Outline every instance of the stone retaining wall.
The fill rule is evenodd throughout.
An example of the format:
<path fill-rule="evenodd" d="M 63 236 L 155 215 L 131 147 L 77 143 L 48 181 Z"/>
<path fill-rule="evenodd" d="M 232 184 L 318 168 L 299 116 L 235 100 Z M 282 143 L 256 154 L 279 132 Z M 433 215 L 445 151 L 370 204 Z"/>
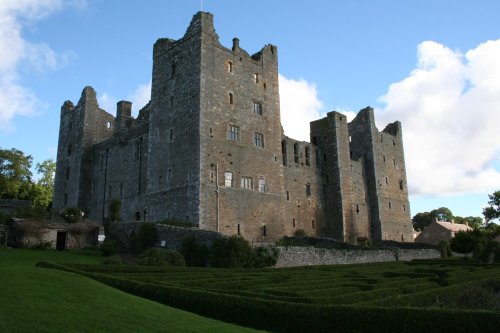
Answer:
<path fill-rule="evenodd" d="M 181 250 L 182 240 L 190 235 L 194 237 L 201 243 L 210 246 L 214 240 L 222 236 L 221 234 L 213 231 L 202 230 L 195 228 L 186 228 L 160 224 L 156 224 L 160 242 L 158 245 L 173 250 Z M 110 236 L 118 241 L 118 246 L 120 250 L 124 250 L 128 249 L 130 235 L 133 231 L 137 232 L 141 224 L 145 222 L 119 222 L 109 224 L 109 230 Z"/>
<path fill-rule="evenodd" d="M 391 261 L 410 261 L 414 259 L 426 259 L 439 258 L 440 254 L 438 250 L 432 249 L 410 249 L 364 250 L 353 250 L 325 249 L 310 247 L 278 247 L 279 251 L 279 256 L 275 267 L 288 267 L 314 265 L 329 265 L 346 264 L 365 263 Z"/>

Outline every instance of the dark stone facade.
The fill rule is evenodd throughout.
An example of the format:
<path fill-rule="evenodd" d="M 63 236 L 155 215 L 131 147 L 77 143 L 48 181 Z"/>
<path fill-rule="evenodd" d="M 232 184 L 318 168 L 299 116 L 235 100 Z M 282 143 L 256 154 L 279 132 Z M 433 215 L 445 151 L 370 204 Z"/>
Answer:
<path fill-rule="evenodd" d="M 185 220 L 205 230 L 217 231 L 227 235 L 238 234 L 255 243 L 270 242 L 301 229 L 310 235 L 327 236 L 353 243 L 363 240 L 384 240 L 413 241 L 400 124 L 396 121 L 380 133 L 375 126 L 372 108 L 363 109 L 350 124 L 341 113 L 331 112 L 324 118 L 311 123 L 311 143 L 297 141 L 284 136 L 280 120 L 277 46 L 267 45 L 253 56 L 242 50 L 236 37 L 230 49 L 221 45 L 214 29 L 212 14 L 200 12 L 195 15 L 184 36 L 180 40 L 159 39 L 153 47 L 153 70 L 151 100 L 139 113 L 136 120 L 131 115 L 131 103 L 124 101 L 118 103 L 116 117 L 99 108 L 94 89 L 85 87 L 77 106 L 67 100 L 62 107 L 55 186 L 54 208 L 80 207 L 90 219 L 103 223 L 108 214 L 109 203 L 116 198 L 122 202 L 121 217 L 127 221 L 156 221 L 171 217 Z"/>

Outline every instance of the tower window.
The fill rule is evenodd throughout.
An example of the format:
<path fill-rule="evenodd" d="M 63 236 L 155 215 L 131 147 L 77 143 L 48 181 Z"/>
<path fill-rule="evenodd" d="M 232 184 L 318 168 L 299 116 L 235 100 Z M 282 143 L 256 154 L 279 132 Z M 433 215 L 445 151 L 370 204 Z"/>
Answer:
<path fill-rule="evenodd" d="M 396 167 L 396 161 L 397 160 L 393 159 L 393 165 L 395 169 Z"/>
<path fill-rule="evenodd" d="M 259 179 L 258 182 L 258 191 L 261 192 L 266 192 L 266 180 L 264 179 Z"/>
<path fill-rule="evenodd" d="M 232 187 L 232 185 L 233 173 L 228 171 L 227 170 L 224 174 L 225 183 L 223 184 L 227 187 Z"/>
<path fill-rule="evenodd" d="M 264 141 L 263 134 L 259 133 L 254 133 L 254 140 L 255 146 L 260 148 L 264 148 Z"/>
<path fill-rule="evenodd" d="M 295 218 L 292 218 L 292 225 L 294 229 L 296 227 L 296 223 Z"/>
<path fill-rule="evenodd" d="M 311 196 L 311 186 L 310 184 L 306 184 L 306 195 L 307 197 Z"/>
<path fill-rule="evenodd" d="M 241 177 L 241 180 L 240 187 L 246 189 L 253 189 L 253 181 L 251 177 Z"/>
<path fill-rule="evenodd" d="M 69 156 L 71 156 L 72 152 L 72 144 L 70 144 L 68 145 L 67 154 Z"/>
<path fill-rule="evenodd" d="M 295 163 L 299 163 L 299 146 L 296 142 L 294 145 L 294 161 Z"/>
<path fill-rule="evenodd" d="M 256 84 L 259 83 L 259 74 L 258 73 L 254 73 L 254 81 Z"/>
<path fill-rule="evenodd" d="M 173 78 L 175 76 L 176 72 L 176 64 L 174 61 L 171 65 L 171 78 Z"/>
<path fill-rule="evenodd" d="M 310 148 L 308 145 L 305 149 L 305 162 L 306 166 L 310 166 Z"/>
<path fill-rule="evenodd" d="M 227 72 L 232 73 L 233 71 L 233 63 L 230 61 L 228 61 L 227 64 Z"/>
<path fill-rule="evenodd" d="M 399 180 L 399 184 L 400 190 L 403 190 L 404 186 L 403 185 L 403 180 Z"/>
<path fill-rule="evenodd" d="M 290 200 L 289 191 L 286 191 L 286 200 L 289 201 Z"/>
<path fill-rule="evenodd" d="M 237 234 L 238 236 L 241 235 L 240 224 L 237 224 Z"/>
<path fill-rule="evenodd" d="M 266 226 L 265 224 L 262 228 L 262 234 L 263 236 L 267 236 L 267 231 Z"/>
<path fill-rule="evenodd" d="M 254 113 L 258 115 L 262 115 L 262 104 L 259 102 L 254 102 L 253 105 L 253 109 Z"/>
<path fill-rule="evenodd" d="M 230 92 L 229 95 L 229 104 L 232 104 L 230 105 L 234 104 L 234 97 L 233 93 Z"/>
<path fill-rule="evenodd" d="M 70 167 L 67 167 L 66 170 L 66 180 L 69 180 L 70 176 Z"/>
<path fill-rule="evenodd" d="M 287 164 L 287 149 L 286 142 L 284 139 L 282 142 L 282 154 L 283 162 L 283 166 L 286 166 Z"/>
<path fill-rule="evenodd" d="M 169 141 L 172 142 L 174 138 L 174 129 L 170 129 L 169 132 Z"/>
<path fill-rule="evenodd" d="M 238 142 L 240 140 L 239 133 L 239 127 L 232 125 L 229 126 L 228 134 L 228 138 L 229 140 Z"/>
<path fill-rule="evenodd" d="M 315 221 L 314 218 L 311 222 L 312 229 L 315 229 Z"/>

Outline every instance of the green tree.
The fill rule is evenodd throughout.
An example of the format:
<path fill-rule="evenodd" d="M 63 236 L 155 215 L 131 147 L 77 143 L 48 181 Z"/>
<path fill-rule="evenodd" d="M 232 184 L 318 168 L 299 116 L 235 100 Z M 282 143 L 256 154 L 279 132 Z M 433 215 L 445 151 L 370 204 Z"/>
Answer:
<path fill-rule="evenodd" d="M 467 254 L 473 251 L 479 241 L 477 237 L 471 232 L 467 232 L 461 231 L 456 234 L 454 238 L 451 239 L 450 243 L 450 247 L 453 251 L 458 253 Z"/>
<path fill-rule="evenodd" d="M 495 192 L 489 195 L 488 207 L 483 208 L 483 214 L 487 222 L 491 222 L 496 219 L 500 219 L 500 191 L 495 191 Z"/>
<path fill-rule="evenodd" d="M 430 213 L 431 217 L 431 220 L 435 218 L 436 218 L 440 221 L 446 221 L 450 222 L 453 218 L 454 220 L 454 216 L 450 209 L 449 209 L 445 207 L 440 207 L 440 208 L 432 210 Z"/>
<path fill-rule="evenodd" d="M 32 187 L 32 179 L 31 181 L 32 174 L 30 170 L 32 163 L 32 156 L 24 154 L 22 151 L 13 148 L 10 150 L 0 149 L 0 197 L 4 199 L 31 199 Z"/>
<path fill-rule="evenodd" d="M 210 252 L 210 266 L 214 267 L 233 268 L 248 268 L 253 266 L 254 258 L 254 252 L 247 240 L 237 236 L 232 236 L 230 237 L 218 238 L 213 243 Z"/>
<path fill-rule="evenodd" d="M 54 187 L 54 176 L 56 167 L 56 163 L 52 159 L 48 159 L 36 165 L 37 173 L 41 175 L 40 179 L 33 186 L 33 196 L 32 194 L 33 205 L 41 207 L 48 208 L 51 206 Z"/>
<path fill-rule="evenodd" d="M 480 217 L 472 217 L 474 216 L 464 217 L 456 216 L 454 217 L 455 223 L 462 224 L 466 224 L 475 229 L 477 229 L 483 226 L 483 219 Z"/>
<path fill-rule="evenodd" d="M 139 254 L 150 248 L 154 247 L 159 241 L 159 237 L 157 229 L 155 223 L 146 222 L 142 223 L 136 233 L 132 232 L 130 238 L 130 249 L 133 254 Z"/>
<path fill-rule="evenodd" d="M 431 218 L 430 212 L 423 212 L 421 213 L 417 213 L 412 219 L 413 228 L 417 231 L 421 231 L 427 227 L 432 221 L 432 216 Z"/>

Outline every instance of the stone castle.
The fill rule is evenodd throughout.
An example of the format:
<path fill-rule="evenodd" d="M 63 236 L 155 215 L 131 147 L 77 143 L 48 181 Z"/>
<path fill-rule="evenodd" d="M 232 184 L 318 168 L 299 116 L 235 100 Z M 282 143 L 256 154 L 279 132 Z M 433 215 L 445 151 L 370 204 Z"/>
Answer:
<path fill-rule="evenodd" d="M 169 218 L 182 219 L 203 229 L 217 231 L 227 235 L 240 235 L 253 242 L 270 242 L 301 229 L 310 235 L 329 237 L 351 243 L 386 240 L 413 241 L 401 128 L 400 122 L 391 123 L 380 133 L 375 126 L 373 108 L 364 108 L 349 124 L 344 114 L 332 112 L 310 124 L 310 142 L 297 141 L 284 135 L 280 121 L 280 105 L 278 83 L 278 48 L 268 44 L 251 56 L 239 46 L 239 40 L 234 38 L 231 50 L 222 46 L 214 29 L 212 13 L 198 12 L 193 18 L 184 36 L 178 40 L 162 38 L 154 44 L 151 101 L 139 111 L 137 118 L 131 117 L 131 102 L 118 101 L 116 118 L 99 107 L 93 87 L 85 87 L 76 106 L 69 100 L 62 104 L 53 207 L 57 210 L 78 206 L 89 219 L 102 223 L 107 219 L 110 202 L 116 199 L 121 201 L 121 217 L 126 221 L 157 221 Z"/>

